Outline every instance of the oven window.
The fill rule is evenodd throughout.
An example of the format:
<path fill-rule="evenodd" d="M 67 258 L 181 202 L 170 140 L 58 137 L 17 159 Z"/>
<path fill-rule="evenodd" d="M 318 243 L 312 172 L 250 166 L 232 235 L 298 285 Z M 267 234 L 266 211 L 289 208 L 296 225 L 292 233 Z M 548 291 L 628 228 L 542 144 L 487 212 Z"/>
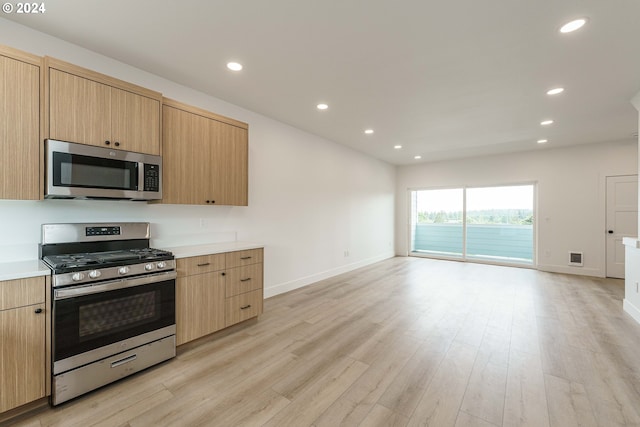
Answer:
<path fill-rule="evenodd" d="M 175 279 L 148 284 L 53 301 L 53 345 L 54 361 L 58 361 L 114 343 L 175 324 Z"/>
<path fill-rule="evenodd" d="M 133 190 L 137 190 L 137 171 L 138 163 L 136 162 L 78 155 L 58 152 L 53 152 L 54 186 L 71 187 L 80 187 L 114 189 Z"/>
<path fill-rule="evenodd" d="M 114 333 L 152 321 L 157 321 L 160 317 L 160 292 L 146 292 L 133 296 L 120 298 L 84 305 L 79 308 L 79 338 L 81 342 Z"/>

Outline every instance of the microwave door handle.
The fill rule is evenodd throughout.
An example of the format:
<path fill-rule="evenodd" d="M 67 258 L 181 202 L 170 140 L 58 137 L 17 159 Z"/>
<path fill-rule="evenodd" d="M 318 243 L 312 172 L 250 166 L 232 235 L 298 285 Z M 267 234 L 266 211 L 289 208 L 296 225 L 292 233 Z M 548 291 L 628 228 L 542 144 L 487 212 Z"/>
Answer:
<path fill-rule="evenodd" d="M 137 168 L 136 166 L 138 178 L 137 179 L 137 183 L 136 190 L 141 193 L 144 189 L 144 178 L 145 180 L 144 173 L 144 163 L 142 162 L 137 162 Z"/>

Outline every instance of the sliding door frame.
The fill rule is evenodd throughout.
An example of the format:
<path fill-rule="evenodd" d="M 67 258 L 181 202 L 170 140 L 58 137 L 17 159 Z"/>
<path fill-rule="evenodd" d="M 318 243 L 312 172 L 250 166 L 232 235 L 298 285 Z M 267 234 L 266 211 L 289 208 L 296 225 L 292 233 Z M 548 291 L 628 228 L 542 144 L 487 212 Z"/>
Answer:
<path fill-rule="evenodd" d="M 407 252 L 408 256 L 466 262 L 495 265 L 536 269 L 538 268 L 538 181 L 525 181 L 505 184 L 487 184 L 470 186 L 430 187 L 415 187 L 407 189 L 408 209 L 407 244 Z M 532 229 L 533 237 L 532 260 L 531 264 L 519 263 L 510 263 L 484 259 L 473 258 L 469 259 L 466 254 L 467 238 L 467 189 L 477 188 L 504 187 L 524 186 L 529 185 L 533 186 L 533 220 Z M 462 257 L 457 257 L 434 254 L 420 253 L 412 251 L 413 208 L 413 193 L 417 191 L 444 190 L 449 189 L 462 189 L 463 199 L 463 228 Z"/>

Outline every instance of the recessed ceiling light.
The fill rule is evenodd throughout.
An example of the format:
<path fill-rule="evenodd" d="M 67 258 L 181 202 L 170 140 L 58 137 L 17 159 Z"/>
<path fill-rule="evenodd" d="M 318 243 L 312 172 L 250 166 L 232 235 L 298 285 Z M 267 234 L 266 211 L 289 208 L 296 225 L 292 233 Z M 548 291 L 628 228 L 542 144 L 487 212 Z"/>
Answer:
<path fill-rule="evenodd" d="M 562 93 L 564 90 L 564 88 L 560 87 L 555 88 L 551 89 L 546 92 L 549 95 L 554 95 Z"/>
<path fill-rule="evenodd" d="M 546 126 L 549 125 L 550 125 L 555 122 L 552 120 L 545 120 L 541 122 L 540 121 L 540 125 Z"/>
<path fill-rule="evenodd" d="M 587 21 L 586 18 L 581 18 L 579 19 L 573 20 L 565 24 L 560 28 L 560 32 L 563 33 L 569 33 L 575 31 L 579 29 L 585 25 Z"/>
<path fill-rule="evenodd" d="M 413 157 L 415 158 L 414 159 L 418 160 L 422 158 L 422 157 L 421 155 L 417 155 Z"/>
<path fill-rule="evenodd" d="M 230 70 L 235 71 L 239 71 L 243 69 L 243 68 L 242 64 L 235 62 L 231 62 L 227 63 L 227 68 Z"/>
<path fill-rule="evenodd" d="M 321 110 L 325 110 L 328 109 L 328 105 L 324 103 L 321 103 L 317 105 L 317 109 Z"/>
<path fill-rule="evenodd" d="M 396 145 L 395 144 L 394 149 L 401 149 L 402 147 L 402 145 Z"/>
<path fill-rule="evenodd" d="M 546 139 L 540 139 L 536 142 L 539 144 L 544 144 L 548 142 L 548 140 Z"/>
<path fill-rule="evenodd" d="M 367 129 L 363 132 L 366 134 L 373 134 L 374 132 L 374 130 L 372 129 Z"/>

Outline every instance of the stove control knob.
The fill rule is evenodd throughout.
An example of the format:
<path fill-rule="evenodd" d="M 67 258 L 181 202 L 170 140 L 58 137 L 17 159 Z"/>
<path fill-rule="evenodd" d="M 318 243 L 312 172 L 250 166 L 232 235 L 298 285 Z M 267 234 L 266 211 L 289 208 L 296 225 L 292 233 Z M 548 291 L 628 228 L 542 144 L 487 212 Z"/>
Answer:
<path fill-rule="evenodd" d="M 100 277 L 101 276 L 101 272 L 97 270 L 93 270 L 89 272 L 89 276 L 91 279 L 95 279 Z"/>
<path fill-rule="evenodd" d="M 130 268 L 126 266 L 124 266 L 119 268 L 118 272 L 120 275 L 124 275 L 128 273 L 130 270 Z"/>
<path fill-rule="evenodd" d="M 162 269 L 166 267 L 166 263 L 161 261 L 162 262 L 158 262 L 156 266 L 157 266 L 158 269 Z"/>
<path fill-rule="evenodd" d="M 150 263 L 145 265 L 145 270 L 149 271 L 153 270 L 155 266 L 153 265 L 155 264 Z"/>
<path fill-rule="evenodd" d="M 71 277 L 73 281 L 80 281 L 84 279 L 84 274 L 80 272 L 76 272 L 78 273 L 74 273 Z"/>

